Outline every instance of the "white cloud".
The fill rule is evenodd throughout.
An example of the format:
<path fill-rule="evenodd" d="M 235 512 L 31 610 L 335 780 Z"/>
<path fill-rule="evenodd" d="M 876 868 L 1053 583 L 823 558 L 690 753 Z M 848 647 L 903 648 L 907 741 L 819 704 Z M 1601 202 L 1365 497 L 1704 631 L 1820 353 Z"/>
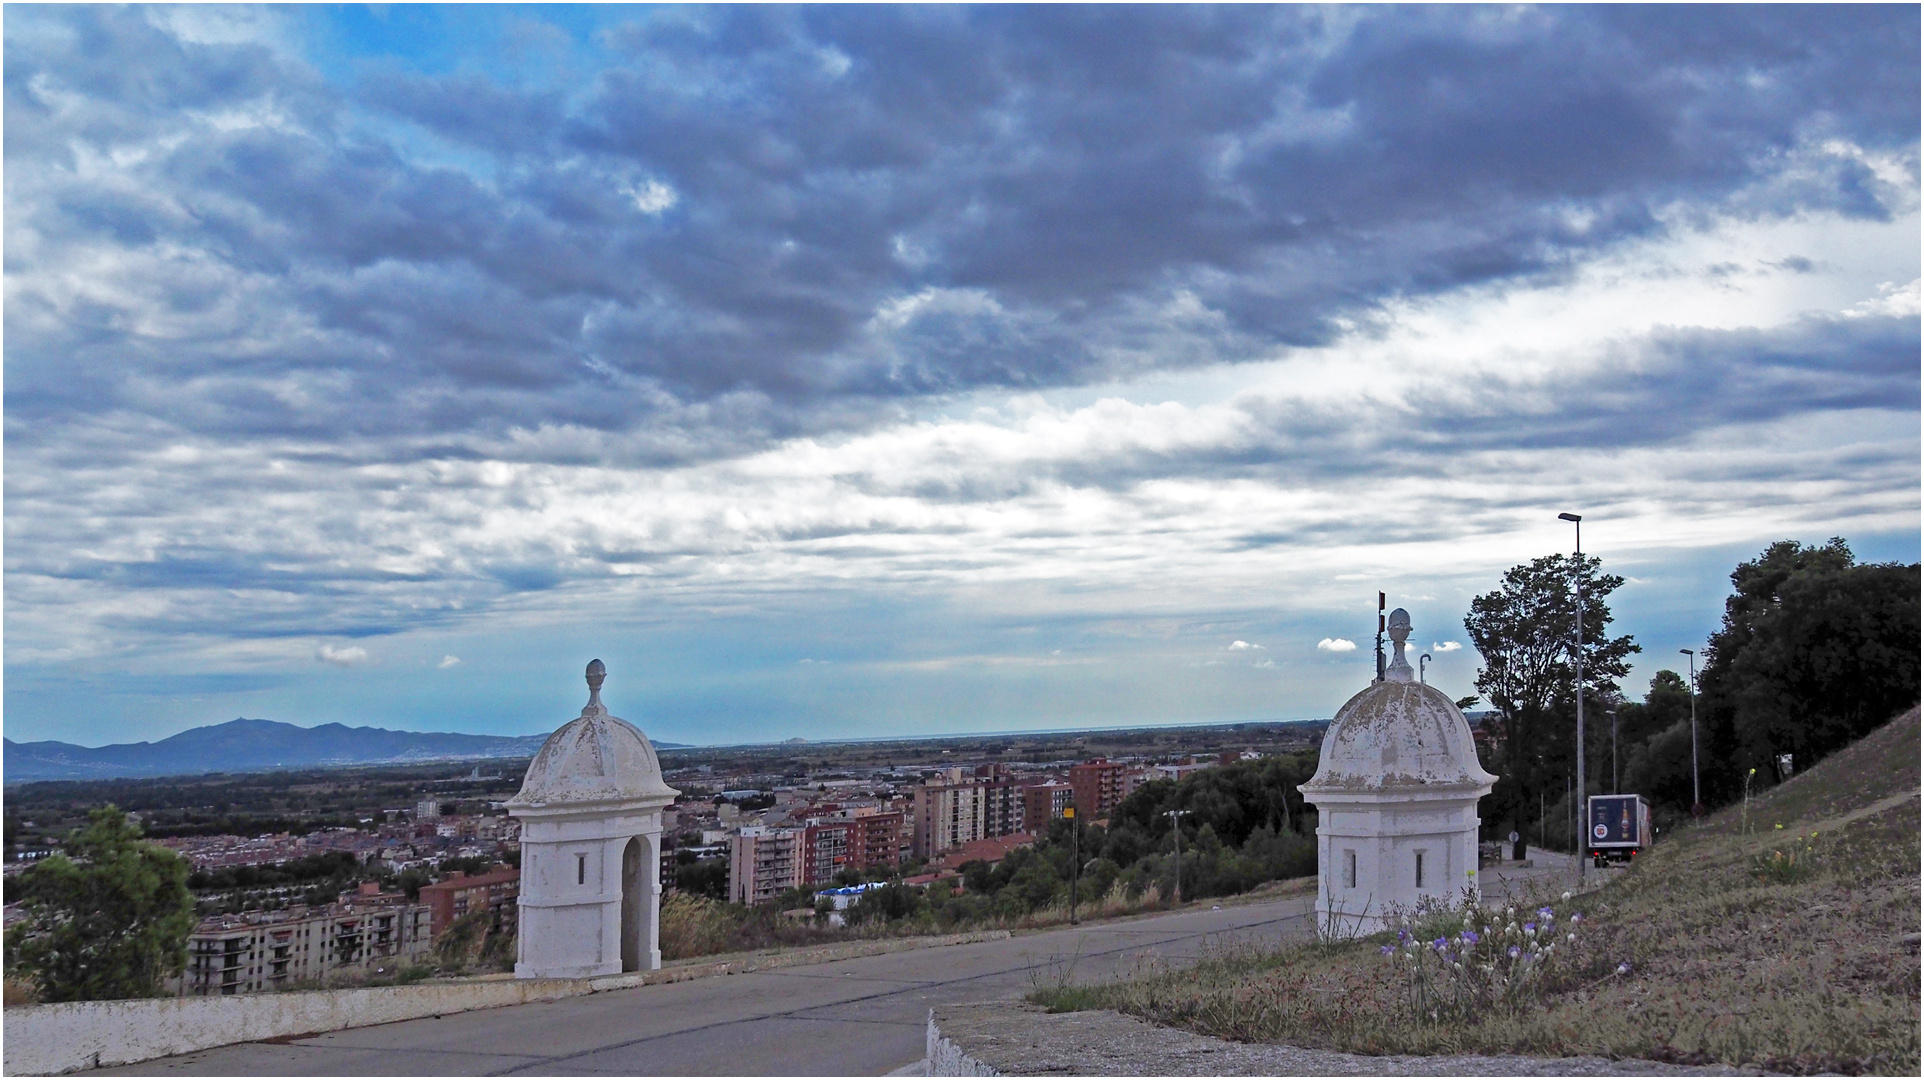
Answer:
<path fill-rule="evenodd" d="M 1460 650 L 1462 646 L 1458 642 L 1452 641 L 1437 643 L 1433 642 L 1430 650 L 1434 653 L 1446 653 Z"/>
<path fill-rule="evenodd" d="M 336 647 L 323 643 L 317 649 L 316 658 L 323 662 L 344 666 L 352 666 L 365 662 L 369 657 L 366 649 L 358 646 Z"/>
<path fill-rule="evenodd" d="M 1353 652 L 1356 648 L 1355 642 L 1345 639 L 1337 638 L 1324 638 L 1315 646 L 1319 650 L 1338 653 Z"/>
<path fill-rule="evenodd" d="M 1252 664 L 1252 666 L 1259 669 L 1264 669 L 1273 668 L 1275 665 L 1273 660 L 1265 659 Z"/>
<path fill-rule="evenodd" d="M 437 668 L 445 670 L 456 666 L 462 663 L 460 658 L 451 654 L 447 654 L 437 663 Z"/>
<path fill-rule="evenodd" d="M 1227 647 L 1229 651 L 1237 651 L 1260 650 L 1266 648 L 1261 645 L 1248 642 L 1239 639 L 1235 641 Z"/>
<path fill-rule="evenodd" d="M 1914 278 L 1908 285 L 1898 286 L 1891 282 L 1883 282 L 1878 285 L 1879 297 L 1863 301 L 1845 309 L 1842 313 L 1847 318 L 1861 318 L 1869 316 L 1914 317 L 1920 313 L 1920 280 Z"/>
<path fill-rule="evenodd" d="M 657 215 L 673 207 L 680 200 L 675 188 L 656 180 L 650 180 L 644 185 L 627 187 L 622 190 L 633 199 L 638 209 L 644 214 Z"/>

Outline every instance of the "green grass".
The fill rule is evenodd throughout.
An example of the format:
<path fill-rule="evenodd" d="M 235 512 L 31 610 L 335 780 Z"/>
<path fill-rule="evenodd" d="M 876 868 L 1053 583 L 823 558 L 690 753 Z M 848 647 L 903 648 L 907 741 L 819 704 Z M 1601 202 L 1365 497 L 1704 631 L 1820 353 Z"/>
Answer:
<path fill-rule="evenodd" d="M 1761 1067 L 1781 1072 L 1916 1075 L 1919 1068 L 1919 973 L 1917 952 L 1902 939 L 1919 928 L 1919 721 L 1915 709 L 1788 783 L 1752 798 L 1747 817 L 1734 807 L 1678 832 L 1608 885 L 1565 905 L 1585 912 L 1586 926 L 1531 1006 L 1442 1024 L 1413 1015 L 1409 981 L 1379 949 L 1386 937 L 1350 943 L 1220 951 L 1183 972 L 1148 969 L 1118 983 L 1076 986 L 1065 979 L 1036 988 L 1030 999 L 1055 1010 L 1108 1008 L 1219 1037 L 1369 1053 L 1517 1053 L 1554 1056 L 1582 1054 Z"/>

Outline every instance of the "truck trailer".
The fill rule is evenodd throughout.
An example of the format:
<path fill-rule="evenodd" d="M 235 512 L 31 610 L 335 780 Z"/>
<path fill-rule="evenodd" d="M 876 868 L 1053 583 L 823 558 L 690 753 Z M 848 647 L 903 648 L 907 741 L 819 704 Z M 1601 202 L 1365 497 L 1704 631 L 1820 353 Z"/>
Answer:
<path fill-rule="evenodd" d="M 1588 824 L 1587 849 L 1595 867 L 1601 868 L 1613 862 L 1629 862 L 1650 845 L 1653 837 L 1650 804 L 1639 794 L 1590 796 L 1588 800 Z"/>

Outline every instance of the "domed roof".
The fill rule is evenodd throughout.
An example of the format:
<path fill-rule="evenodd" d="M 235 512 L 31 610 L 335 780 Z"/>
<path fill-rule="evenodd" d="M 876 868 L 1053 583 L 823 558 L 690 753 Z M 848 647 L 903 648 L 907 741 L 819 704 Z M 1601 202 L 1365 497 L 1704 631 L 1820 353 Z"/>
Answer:
<path fill-rule="evenodd" d="M 1408 614 L 1400 608 L 1390 616 L 1390 633 L 1395 646 L 1395 659 L 1381 679 L 1352 697 L 1338 712 L 1325 733 L 1317 773 L 1300 787 L 1304 791 L 1389 791 L 1399 789 L 1486 788 L 1498 779 L 1481 768 L 1467 720 L 1443 692 L 1417 681 L 1403 654 L 1409 630 Z"/>
<path fill-rule="evenodd" d="M 551 734 L 529 765 L 521 790 L 508 803 L 509 807 L 551 807 L 565 804 L 644 800 L 667 802 L 679 793 L 663 782 L 657 755 L 647 737 L 635 726 L 610 714 L 599 699 L 599 689 L 605 676 L 605 666 L 597 658 L 587 667 L 590 697 L 580 716 Z"/>

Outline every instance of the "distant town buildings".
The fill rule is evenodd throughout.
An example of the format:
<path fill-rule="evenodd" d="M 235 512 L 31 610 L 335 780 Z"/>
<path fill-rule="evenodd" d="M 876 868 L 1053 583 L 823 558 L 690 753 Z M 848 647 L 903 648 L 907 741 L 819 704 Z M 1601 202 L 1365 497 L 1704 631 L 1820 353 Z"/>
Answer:
<path fill-rule="evenodd" d="M 498 866 L 491 871 L 471 876 L 462 871 L 452 871 L 443 881 L 420 888 L 420 899 L 430 910 L 430 937 L 437 938 L 454 922 L 474 912 L 486 911 L 491 913 L 496 924 L 511 934 L 515 926 L 520 870 L 507 866 Z"/>
<path fill-rule="evenodd" d="M 744 827 L 730 839 L 730 901 L 749 905 L 765 902 L 787 889 L 830 883 L 841 870 L 893 870 L 899 863 L 904 814 L 877 806 L 845 808 L 831 804 L 821 813 L 789 825 L 761 825 Z"/>
<path fill-rule="evenodd" d="M 1020 785 L 1007 766 L 998 764 L 980 766 L 973 772 L 957 766 L 916 788 L 913 797 L 914 838 L 912 852 L 915 858 L 929 859 L 950 849 L 985 837 L 1004 836 L 1023 831 L 1025 807 Z"/>
<path fill-rule="evenodd" d="M 1066 809 L 1073 804 L 1074 790 L 1073 785 L 1063 782 L 1051 780 L 1036 784 L 1032 784 L 1023 788 L 1024 802 L 1024 827 L 1036 832 L 1046 832 L 1050 822 L 1063 817 Z"/>
<path fill-rule="evenodd" d="M 803 828 L 748 826 L 742 828 L 731 840 L 729 898 L 732 903 L 753 905 L 770 900 L 784 890 L 801 886 Z"/>
<path fill-rule="evenodd" d="M 363 976 L 416 962 L 432 949 L 431 915 L 428 904 L 407 902 L 402 893 L 383 893 L 370 881 L 344 902 L 314 908 L 302 907 L 219 916 L 203 920 L 190 937 L 182 993 L 200 996 L 243 994 L 306 985 L 320 985 L 347 975 Z"/>
<path fill-rule="evenodd" d="M 1074 791 L 1074 802 L 1078 815 L 1086 819 L 1105 818 L 1125 796 L 1125 776 L 1133 771 L 1129 765 L 1098 758 L 1071 767 L 1069 781 Z"/>

